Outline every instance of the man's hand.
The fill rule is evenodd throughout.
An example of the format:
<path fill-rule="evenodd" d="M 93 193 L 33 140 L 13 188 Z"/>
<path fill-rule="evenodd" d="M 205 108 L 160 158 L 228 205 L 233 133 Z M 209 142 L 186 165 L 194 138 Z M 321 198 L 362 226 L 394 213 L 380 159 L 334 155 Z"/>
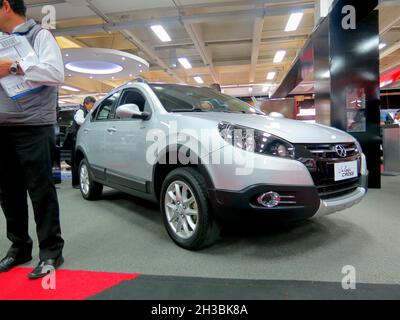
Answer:
<path fill-rule="evenodd" d="M 10 75 L 10 68 L 13 63 L 13 61 L 8 59 L 4 59 L 0 60 L 0 79 L 5 77 L 9 75 Z"/>

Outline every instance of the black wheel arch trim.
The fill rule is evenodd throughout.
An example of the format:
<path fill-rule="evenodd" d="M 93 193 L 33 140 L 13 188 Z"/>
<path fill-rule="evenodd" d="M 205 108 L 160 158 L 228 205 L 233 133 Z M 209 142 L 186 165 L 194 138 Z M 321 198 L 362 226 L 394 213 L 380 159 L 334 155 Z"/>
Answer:
<path fill-rule="evenodd" d="M 155 186 L 156 182 L 156 169 L 161 165 L 165 165 L 162 163 L 160 163 L 160 160 L 165 159 L 167 155 L 171 152 L 171 147 L 175 151 L 182 147 L 187 147 L 181 144 L 177 144 L 179 145 L 169 146 L 163 149 L 158 155 L 157 162 L 153 165 L 152 180 L 150 190 L 151 193 L 156 194 L 156 190 Z M 207 186 L 210 190 L 215 188 L 214 183 L 208 170 L 202 162 L 200 157 L 195 153 L 197 163 L 193 164 L 190 163 L 186 165 L 184 164 L 181 165 L 177 162 L 176 167 L 183 166 L 181 167 L 189 166 L 196 167 L 206 180 Z M 187 151 L 193 152 L 190 148 Z M 166 166 L 171 164 L 165 163 Z M 170 165 L 175 166 L 175 163 Z"/>

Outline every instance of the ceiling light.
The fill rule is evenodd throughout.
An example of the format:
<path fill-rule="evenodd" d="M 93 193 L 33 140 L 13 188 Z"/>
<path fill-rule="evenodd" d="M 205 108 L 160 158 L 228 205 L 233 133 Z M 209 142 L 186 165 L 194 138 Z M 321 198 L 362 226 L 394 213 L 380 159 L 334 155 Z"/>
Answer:
<path fill-rule="evenodd" d="M 276 74 L 276 72 L 268 72 L 267 76 L 267 80 L 273 80 L 275 78 Z"/>
<path fill-rule="evenodd" d="M 104 61 L 86 60 L 81 61 L 71 62 L 65 65 L 65 68 L 71 71 L 80 73 L 100 75 L 117 73 L 122 71 L 123 67 L 119 65 L 110 62 Z"/>
<path fill-rule="evenodd" d="M 298 12 L 296 13 L 292 13 L 290 16 L 285 29 L 285 32 L 296 31 L 303 17 L 303 12 Z"/>
<path fill-rule="evenodd" d="M 170 36 L 169 35 L 164 28 L 160 25 L 154 25 L 150 27 L 153 31 L 162 42 L 170 42 L 171 40 Z"/>
<path fill-rule="evenodd" d="M 61 88 L 67 91 L 78 92 L 80 92 L 80 90 L 76 88 L 70 86 L 64 85 L 62 86 L 61 87 Z"/>
<path fill-rule="evenodd" d="M 86 77 L 93 76 L 94 79 L 98 79 L 111 80 L 111 76 L 115 76 L 116 79 L 126 79 L 131 74 L 134 76 L 139 74 L 139 70 L 148 71 L 149 65 L 144 59 L 129 53 L 112 49 L 96 48 L 72 48 L 68 49 L 63 49 L 63 53 L 66 77 L 69 73 L 74 77 Z M 64 57 L 65 55 L 69 55 L 69 57 Z"/>
<path fill-rule="evenodd" d="M 191 69 L 192 67 L 191 63 L 189 62 L 187 58 L 179 58 L 178 60 L 181 65 L 186 69 Z"/>
<path fill-rule="evenodd" d="M 282 62 L 286 54 L 286 51 L 284 50 L 278 50 L 275 55 L 273 62 L 275 63 L 279 63 Z"/>
<path fill-rule="evenodd" d="M 388 45 L 385 43 L 380 43 L 379 46 L 379 50 L 380 50 L 386 47 Z"/>
<path fill-rule="evenodd" d="M 196 76 L 195 78 L 194 76 L 194 81 L 195 79 L 196 83 L 200 84 L 204 84 L 204 82 L 202 78 L 198 76 Z"/>

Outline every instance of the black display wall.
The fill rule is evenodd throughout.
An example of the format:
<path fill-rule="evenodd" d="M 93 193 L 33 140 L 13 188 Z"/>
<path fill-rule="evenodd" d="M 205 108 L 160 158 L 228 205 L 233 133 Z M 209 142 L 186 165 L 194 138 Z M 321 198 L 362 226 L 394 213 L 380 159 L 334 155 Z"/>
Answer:
<path fill-rule="evenodd" d="M 326 116 L 327 112 L 326 97 L 330 96 L 330 125 L 350 133 L 360 141 L 367 159 L 369 174 L 369 188 L 380 188 L 381 184 L 380 167 L 380 107 L 379 74 L 379 16 L 376 8 L 378 4 L 378 0 L 337 0 L 334 5 L 325 26 L 317 31 L 315 36 L 320 40 L 314 43 L 314 56 L 318 59 L 314 66 L 314 71 L 316 83 L 316 101 L 317 117 L 325 123 L 329 122 Z M 328 32 L 328 38 L 323 32 Z M 317 52 L 324 52 L 323 56 Z M 325 69 L 328 63 L 329 70 Z M 330 50 L 326 50 L 327 44 Z"/>

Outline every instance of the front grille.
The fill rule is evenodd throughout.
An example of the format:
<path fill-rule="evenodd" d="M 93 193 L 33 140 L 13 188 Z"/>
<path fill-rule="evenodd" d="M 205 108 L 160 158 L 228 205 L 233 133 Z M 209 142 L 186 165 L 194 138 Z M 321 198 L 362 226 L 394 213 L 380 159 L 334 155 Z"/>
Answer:
<path fill-rule="evenodd" d="M 360 184 L 360 178 L 354 178 L 348 180 L 336 182 L 332 184 L 321 185 L 317 186 L 318 193 L 321 199 L 328 199 L 340 197 L 355 191 L 359 186 Z"/>
<path fill-rule="evenodd" d="M 343 144 L 299 144 L 295 145 L 296 155 L 297 160 L 303 163 L 309 170 L 321 199 L 331 199 L 346 195 L 353 192 L 360 186 L 361 157 L 359 151 L 354 143 L 345 143 Z M 354 161 L 355 159 L 358 163 L 358 177 L 346 180 L 338 181 L 334 181 L 334 164 L 339 162 Z M 335 148 L 337 145 L 342 146 L 346 151 L 346 157 L 340 157 Z"/>
<path fill-rule="evenodd" d="M 317 157 L 317 158 L 322 159 L 340 159 L 344 158 L 338 155 L 336 150 L 335 147 L 339 145 L 344 147 L 344 150 L 346 150 L 346 158 L 354 156 L 358 154 L 357 146 L 353 143 L 348 143 L 346 144 L 338 144 L 332 145 L 334 144 L 312 145 L 306 145 L 305 147 L 309 152 Z"/>

